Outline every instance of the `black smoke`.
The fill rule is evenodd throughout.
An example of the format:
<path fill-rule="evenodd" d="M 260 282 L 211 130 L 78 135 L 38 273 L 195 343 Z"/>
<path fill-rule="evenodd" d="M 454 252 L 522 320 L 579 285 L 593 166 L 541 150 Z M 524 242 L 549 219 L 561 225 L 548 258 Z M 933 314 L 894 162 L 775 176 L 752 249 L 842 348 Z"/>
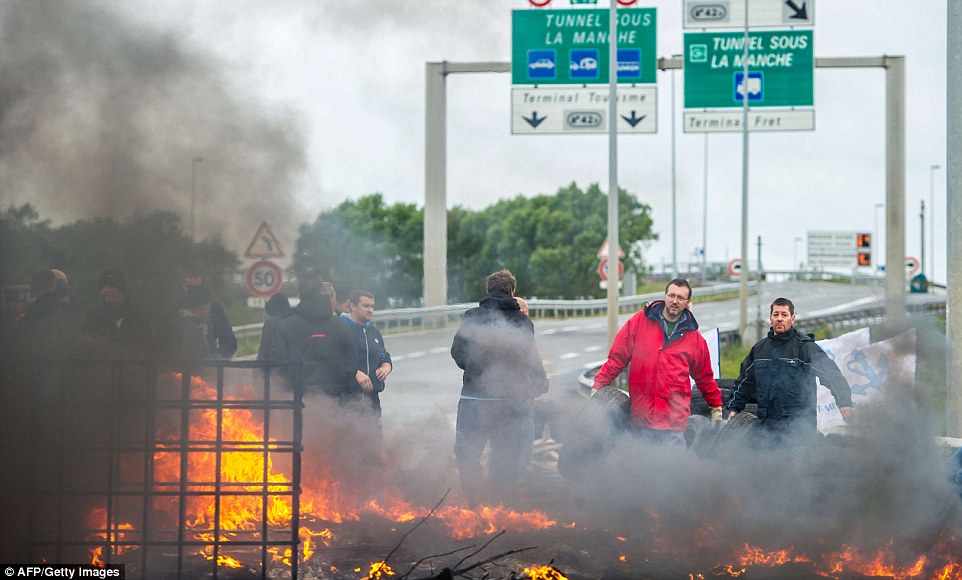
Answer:
<path fill-rule="evenodd" d="M 277 230 L 293 231 L 300 220 L 295 196 L 306 173 L 305 139 L 298 116 L 290 111 L 273 109 L 232 84 L 230 67 L 190 42 L 185 30 L 152 28 L 128 15 L 123 4 L 90 0 L 66 1 L 5 1 L 0 6 L 0 186 L 3 206 L 30 202 L 55 222 L 102 216 L 122 218 L 163 209 L 182 214 L 185 231 L 189 226 L 192 189 L 196 192 L 195 230 L 197 240 L 220 235 L 228 248 L 241 252 L 261 221 L 266 220 Z M 192 158 L 203 157 L 195 167 L 196 187 L 192 187 Z"/>

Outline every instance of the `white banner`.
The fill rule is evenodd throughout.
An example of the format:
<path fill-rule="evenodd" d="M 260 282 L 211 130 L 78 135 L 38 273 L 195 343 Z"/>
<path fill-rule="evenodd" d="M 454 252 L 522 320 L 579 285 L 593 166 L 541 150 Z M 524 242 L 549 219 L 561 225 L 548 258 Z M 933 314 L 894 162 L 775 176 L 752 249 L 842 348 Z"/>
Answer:
<path fill-rule="evenodd" d="M 889 339 L 869 344 L 869 329 L 865 328 L 836 338 L 817 342 L 837 364 L 850 385 L 854 406 L 863 404 L 888 388 L 900 385 L 914 385 L 917 360 L 915 329 L 910 330 Z M 818 384 L 818 430 L 824 434 L 844 431 L 845 425 L 834 399 L 826 387 Z"/>

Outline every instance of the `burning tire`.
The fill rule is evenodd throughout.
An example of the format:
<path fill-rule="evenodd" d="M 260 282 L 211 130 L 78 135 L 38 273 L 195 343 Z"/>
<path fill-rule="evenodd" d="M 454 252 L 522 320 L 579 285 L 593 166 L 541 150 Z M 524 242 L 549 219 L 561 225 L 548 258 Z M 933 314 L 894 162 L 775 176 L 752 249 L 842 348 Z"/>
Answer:
<path fill-rule="evenodd" d="M 566 434 L 563 446 L 559 452 L 558 469 L 563 476 L 573 480 L 580 480 L 586 472 L 590 470 L 591 463 L 605 457 L 614 445 L 616 437 L 626 430 L 630 406 L 630 400 L 627 394 L 611 385 L 603 388 L 588 399 L 576 417 L 571 428 Z"/>

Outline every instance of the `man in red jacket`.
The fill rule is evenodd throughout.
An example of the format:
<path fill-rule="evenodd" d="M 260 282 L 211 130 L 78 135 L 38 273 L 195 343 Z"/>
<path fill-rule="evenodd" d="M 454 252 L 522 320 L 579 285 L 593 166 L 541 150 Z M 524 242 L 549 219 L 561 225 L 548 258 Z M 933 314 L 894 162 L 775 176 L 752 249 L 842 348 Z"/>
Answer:
<path fill-rule="evenodd" d="M 664 300 L 654 302 L 628 320 L 616 336 L 605 363 L 595 376 L 593 388 L 598 389 L 608 385 L 629 366 L 628 385 L 630 400 L 630 425 L 645 438 L 659 444 L 686 446 L 684 435 L 690 413 L 691 377 L 711 408 L 711 419 L 713 426 L 722 420 L 722 395 L 714 379 L 708 346 L 698 329 L 698 324 L 688 307 L 692 291 L 688 281 L 680 278 L 671 281 L 666 287 Z"/>

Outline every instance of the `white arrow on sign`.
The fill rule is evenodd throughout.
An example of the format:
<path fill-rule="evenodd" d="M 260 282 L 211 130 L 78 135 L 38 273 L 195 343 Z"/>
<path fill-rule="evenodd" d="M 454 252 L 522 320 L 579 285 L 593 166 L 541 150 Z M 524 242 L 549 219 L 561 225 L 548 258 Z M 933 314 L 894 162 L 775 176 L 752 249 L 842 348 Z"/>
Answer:
<path fill-rule="evenodd" d="M 598 88 L 568 87 L 560 86 L 512 87 L 512 134 L 577 134 L 606 133 L 608 129 L 608 105 L 609 95 L 607 86 L 599 85 Z M 657 129 L 657 89 L 653 86 L 618 87 L 617 97 L 617 129 L 619 133 L 655 133 Z"/>
<path fill-rule="evenodd" d="M 750 27 L 773 27 L 792 26 L 809 27 L 814 26 L 814 0 L 750 0 L 748 7 L 748 23 Z M 733 28 L 744 27 L 746 0 L 684 0 L 683 28 Z"/>

